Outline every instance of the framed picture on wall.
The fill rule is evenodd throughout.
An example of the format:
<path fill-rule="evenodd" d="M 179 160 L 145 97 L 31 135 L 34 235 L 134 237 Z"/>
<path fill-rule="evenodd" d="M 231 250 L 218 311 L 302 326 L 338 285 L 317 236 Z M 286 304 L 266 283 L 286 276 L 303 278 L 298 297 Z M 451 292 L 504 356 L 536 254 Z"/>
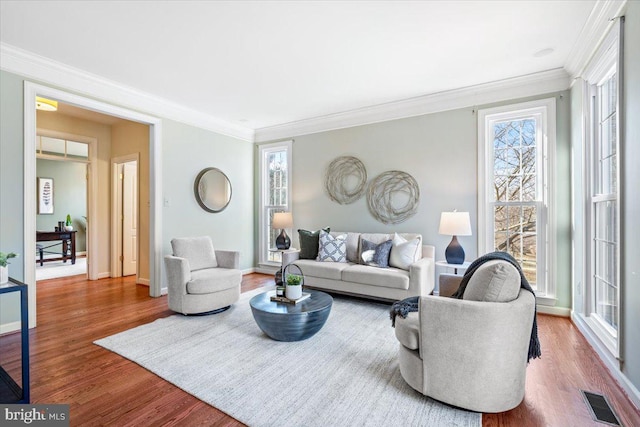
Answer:
<path fill-rule="evenodd" d="M 38 214 L 54 214 L 54 199 L 53 194 L 54 189 L 53 184 L 53 178 L 40 178 L 40 176 L 37 180 L 38 190 Z"/>

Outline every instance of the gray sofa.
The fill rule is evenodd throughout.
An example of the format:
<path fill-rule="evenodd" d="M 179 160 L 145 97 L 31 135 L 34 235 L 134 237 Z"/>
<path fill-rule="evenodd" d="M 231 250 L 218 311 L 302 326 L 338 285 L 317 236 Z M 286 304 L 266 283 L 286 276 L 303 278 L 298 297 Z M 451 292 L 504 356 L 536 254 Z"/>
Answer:
<path fill-rule="evenodd" d="M 283 252 L 283 266 L 293 263 L 300 267 L 304 275 L 304 285 L 309 287 L 333 292 L 384 300 L 401 300 L 410 296 L 427 295 L 433 291 L 434 285 L 434 269 L 435 263 L 434 256 L 435 246 L 421 245 L 422 257 L 405 269 L 392 267 L 382 268 L 361 264 L 361 240 L 365 239 L 371 242 L 380 243 L 393 238 L 393 234 L 377 233 L 331 232 L 331 236 L 336 236 L 346 234 L 347 256 L 347 262 L 328 262 L 311 259 L 299 259 L 299 252 Z M 404 238 L 410 240 L 421 236 L 417 234 L 397 233 Z"/>

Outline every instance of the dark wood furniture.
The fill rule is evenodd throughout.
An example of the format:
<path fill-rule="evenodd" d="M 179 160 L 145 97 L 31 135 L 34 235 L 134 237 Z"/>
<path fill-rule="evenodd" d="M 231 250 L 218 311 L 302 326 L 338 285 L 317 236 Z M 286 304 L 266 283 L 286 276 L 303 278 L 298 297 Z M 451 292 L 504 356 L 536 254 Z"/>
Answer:
<path fill-rule="evenodd" d="M 62 241 L 62 246 L 61 257 L 51 258 L 44 258 L 44 254 L 47 247 L 38 246 L 39 258 L 36 262 L 39 262 L 42 267 L 44 262 L 55 261 L 61 261 L 65 262 L 69 259 L 71 259 L 71 263 L 75 265 L 76 257 L 76 244 L 75 240 L 76 230 L 73 231 L 36 231 L 36 242 L 51 241 Z"/>
<path fill-rule="evenodd" d="M 5 284 L 0 284 L 0 295 L 7 294 L 11 292 L 20 292 L 21 326 L 21 368 L 22 380 L 21 387 L 0 365 L 0 403 L 18 404 L 19 403 L 30 403 L 29 355 L 28 307 L 27 285 L 9 277 L 9 282 Z"/>
<path fill-rule="evenodd" d="M 311 294 L 309 298 L 297 304 L 290 304 L 271 301 L 270 297 L 276 294 L 272 290 L 255 296 L 249 301 L 255 321 L 263 332 L 271 338 L 278 341 L 300 341 L 309 338 L 319 331 L 325 323 L 330 313 L 333 301 L 331 296 L 321 291 L 305 290 Z"/>

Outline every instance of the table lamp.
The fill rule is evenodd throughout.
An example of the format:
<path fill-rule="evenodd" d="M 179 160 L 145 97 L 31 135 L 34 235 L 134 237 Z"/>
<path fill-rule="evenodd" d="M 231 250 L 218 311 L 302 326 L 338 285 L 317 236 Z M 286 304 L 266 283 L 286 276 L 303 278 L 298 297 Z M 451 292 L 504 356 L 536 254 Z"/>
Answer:
<path fill-rule="evenodd" d="M 285 229 L 293 227 L 293 220 L 291 212 L 280 212 L 274 214 L 272 222 L 272 228 L 276 229 L 281 228 L 281 233 L 277 237 L 275 242 L 277 249 L 285 250 L 290 248 L 290 237 L 286 234 Z"/>
<path fill-rule="evenodd" d="M 439 234 L 447 235 L 451 235 L 452 239 L 445 251 L 445 257 L 448 264 L 464 264 L 465 253 L 462 247 L 457 240 L 457 236 L 467 236 L 472 234 L 471 229 L 469 213 L 467 212 L 458 212 L 454 210 L 453 212 L 442 212 L 439 229 Z"/>

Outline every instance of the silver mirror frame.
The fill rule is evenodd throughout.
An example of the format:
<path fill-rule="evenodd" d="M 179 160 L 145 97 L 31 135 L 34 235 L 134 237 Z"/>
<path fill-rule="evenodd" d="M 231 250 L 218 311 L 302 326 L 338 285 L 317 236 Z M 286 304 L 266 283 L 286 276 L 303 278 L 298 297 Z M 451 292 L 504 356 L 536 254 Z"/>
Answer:
<path fill-rule="evenodd" d="M 202 170 L 197 176 L 194 182 L 194 195 L 196 200 L 202 209 L 208 212 L 213 213 L 218 213 L 223 211 L 229 204 L 231 200 L 233 191 L 231 183 L 227 175 L 219 169 L 214 167 L 210 167 Z M 213 171 L 217 172 L 223 176 L 227 183 L 229 188 L 229 193 L 225 204 L 221 208 L 217 209 L 211 207 L 206 204 L 204 200 L 202 200 L 200 193 L 200 185 L 203 178 L 206 174 Z"/>

